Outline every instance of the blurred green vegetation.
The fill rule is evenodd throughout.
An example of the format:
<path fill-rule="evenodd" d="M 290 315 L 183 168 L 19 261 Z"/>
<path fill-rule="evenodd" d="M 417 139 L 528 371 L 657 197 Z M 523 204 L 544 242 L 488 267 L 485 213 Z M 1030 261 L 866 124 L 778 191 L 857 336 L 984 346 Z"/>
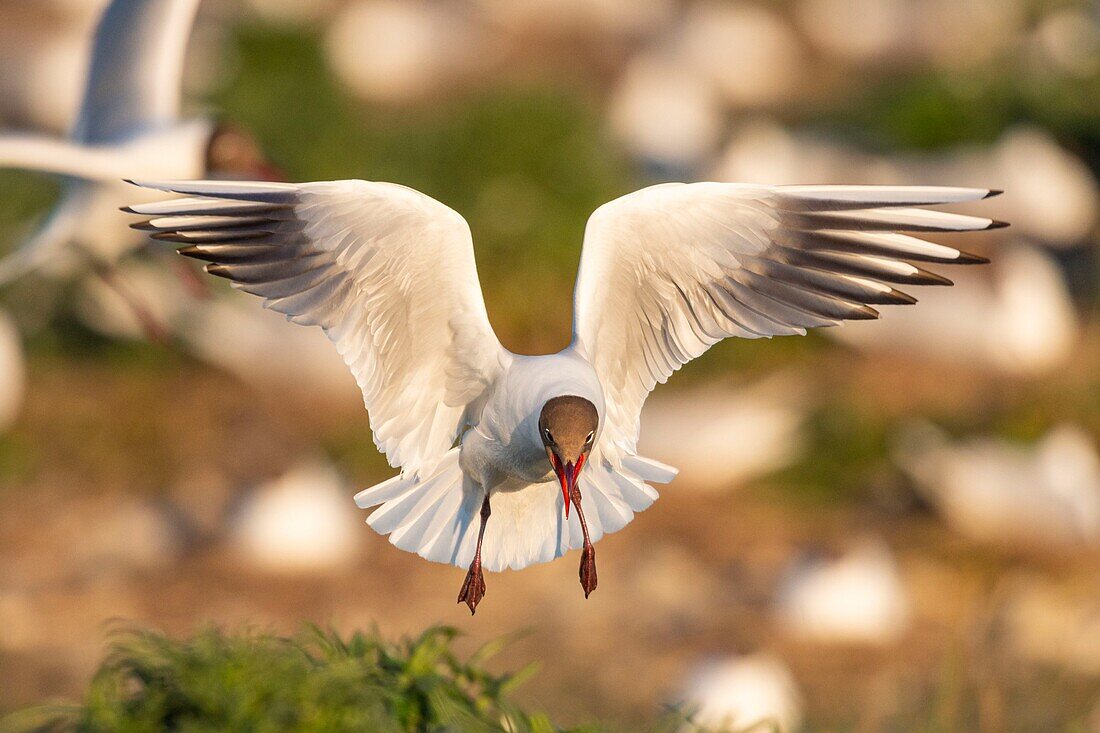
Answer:
<path fill-rule="evenodd" d="M 597 723 L 562 729 L 543 713 L 526 711 L 510 701 L 513 692 L 536 673 L 534 663 L 515 674 L 488 672 L 489 660 L 507 644 L 505 640 L 490 642 L 463 661 L 452 649 L 458 632 L 450 627 L 432 627 L 417 637 L 391 644 L 374 633 L 356 632 L 347 637 L 313 627 L 292 638 L 257 632 L 231 633 L 210 629 L 179 641 L 145 629 L 114 632 L 107 655 L 78 704 L 52 703 L 0 716 L 0 730 L 10 733 L 181 731 L 328 731 L 417 732 L 597 733 L 622 729 Z M 930 680 L 915 681 L 894 715 L 882 722 L 879 730 L 948 731 L 985 729 L 991 721 L 1016 722 L 1004 729 L 1088 731 L 1084 717 L 1067 721 L 1057 711 L 1061 706 L 1086 710 L 1094 688 L 1087 681 L 1051 671 L 992 676 L 992 669 L 1004 661 L 961 645 L 947 655 L 937 676 Z M 698 729 L 684 713 L 670 708 L 650 724 L 629 729 L 661 733 Z M 806 731 L 861 729 L 851 720 L 809 722 Z M 748 730 L 770 730 L 762 725 Z"/>
<path fill-rule="evenodd" d="M 346 639 L 335 633 L 313 628 L 293 639 L 259 633 L 233 635 L 210 629 L 180 642 L 150 631 L 128 631 L 115 634 L 107 657 L 92 680 L 81 705 L 50 705 L 13 713 L 0 721 L 4 731 L 231 731 L 476 731 L 520 733 L 552 733 L 560 730 L 542 713 L 526 713 L 509 702 L 509 693 L 535 672 L 534 664 L 513 675 L 486 672 L 485 664 L 504 644 L 492 641 L 463 662 L 452 649 L 456 630 L 438 626 L 395 645 L 380 639 L 377 634 L 355 633 Z M 651 730 L 671 731 L 683 718 L 669 717 Z M 598 726 L 568 729 L 577 732 L 606 730 Z"/>

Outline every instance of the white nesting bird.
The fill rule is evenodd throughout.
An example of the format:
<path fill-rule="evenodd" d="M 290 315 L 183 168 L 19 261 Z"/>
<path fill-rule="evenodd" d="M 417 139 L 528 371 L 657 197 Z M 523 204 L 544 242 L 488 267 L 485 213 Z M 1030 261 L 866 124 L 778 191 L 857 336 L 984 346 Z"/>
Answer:
<path fill-rule="evenodd" d="M 242 132 L 220 127 L 205 117 L 186 119 L 180 117 L 181 89 L 185 55 L 199 0 L 112 0 L 99 21 L 93 42 L 91 61 L 76 125 L 67 139 L 28 132 L 0 132 L 0 166 L 55 174 L 63 177 L 63 193 L 42 227 L 0 262 L 0 282 L 7 282 L 36 269 L 61 276 L 89 262 L 98 268 L 109 266 L 122 255 L 141 245 L 147 239 L 128 230 L 118 208 L 134 199 L 119 180 L 125 176 L 195 177 L 233 172 L 250 178 L 271 176 L 252 143 Z"/>
<path fill-rule="evenodd" d="M 953 442 L 933 424 L 916 424 L 901 435 L 896 453 L 898 465 L 913 479 L 917 489 L 930 501 L 957 532 L 978 541 L 1060 551 L 1100 546 L 1100 453 L 1092 436 L 1071 423 L 1057 426 L 1032 445 L 1018 445 L 1002 439 L 985 437 Z"/>
<path fill-rule="evenodd" d="M 355 561 L 358 539 L 357 524 L 345 508 L 344 482 L 334 467 L 322 461 L 313 460 L 303 462 L 279 477 L 253 489 L 242 504 L 232 524 L 233 538 L 242 555 L 256 566 L 270 571 L 287 573 L 334 570 Z"/>
<path fill-rule="evenodd" d="M 792 733 L 801 727 L 803 716 L 803 700 L 796 681 L 788 666 L 779 658 L 768 652 L 707 661 L 700 665 L 689 677 L 682 693 L 682 708 L 691 715 L 690 721 L 679 729 L 685 733 L 697 730 L 786 733 Z"/>
<path fill-rule="evenodd" d="M 775 616 L 785 629 L 797 636 L 823 642 L 867 644 L 888 644 L 897 640 L 907 629 L 911 614 L 910 603 L 898 565 L 889 549 L 881 542 L 864 540 L 841 557 L 830 559 L 810 555 L 798 559 L 789 569 L 776 599 Z"/>
<path fill-rule="evenodd" d="M 377 444 L 401 474 L 355 496 L 360 508 L 380 506 L 366 521 L 398 547 L 432 560 L 469 568 L 458 599 L 474 611 L 485 593 L 484 570 L 518 569 L 581 548 L 580 581 L 587 597 L 597 586 L 593 541 L 622 527 L 658 497 L 648 482 L 670 482 L 676 470 L 637 454 L 641 406 L 655 385 L 723 338 L 804 334 L 807 328 L 878 316 L 871 305 L 915 302 L 890 284 L 942 281 L 907 261 L 974 262 L 979 258 L 899 232 L 988 230 L 1001 224 L 994 220 L 912 207 L 983 199 L 994 191 L 939 187 L 771 186 L 719 183 L 667 184 L 646 188 L 601 206 L 588 222 L 576 289 L 573 342 L 559 354 L 531 356 L 513 354 L 501 346 L 488 321 L 474 262 L 471 231 L 461 215 L 424 194 L 396 184 L 351 180 L 295 184 L 201 181 L 137 182 L 142 186 L 188 196 L 131 208 L 150 220 L 136 224 L 182 246 L 180 253 L 208 262 L 206 271 L 229 279 L 296 323 L 322 326 L 358 380 Z"/>

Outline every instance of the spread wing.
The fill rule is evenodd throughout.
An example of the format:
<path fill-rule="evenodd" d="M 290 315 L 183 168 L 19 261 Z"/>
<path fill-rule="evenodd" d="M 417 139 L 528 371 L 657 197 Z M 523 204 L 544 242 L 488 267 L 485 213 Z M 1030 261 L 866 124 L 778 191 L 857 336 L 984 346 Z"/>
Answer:
<path fill-rule="evenodd" d="M 79 143 L 111 142 L 138 126 L 153 126 L 178 119 L 184 58 L 199 0 L 112 0 L 99 22 L 93 43 L 92 57 L 78 121 L 73 136 Z"/>
<path fill-rule="evenodd" d="M 956 232 L 1000 227 L 994 220 L 909 207 L 977 200 L 994 194 L 990 190 L 940 187 L 766 186 L 724 183 L 664 184 L 632 193 L 599 208 L 588 221 L 575 295 L 574 347 L 594 365 L 604 387 L 607 407 L 600 447 L 613 462 L 635 453 L 642 404 L 653 387 L 722 338 L 804 334 L 807 328 L 878 317 L 872 305 L 916 302 L 893 285 L 951 284 L 945 279 L 914 265 L 912 261 L 957 264 L 984 262 L 980 258 L 900 232 Z"/>
<path fill-rule="evenodd" d="M 468 413 L 509 358 L 489 325 L 475 266 L 469 226 L 459 214 L 430 197 L 400 185 L 357 181 L 288 184 L 201 181 L 187 182 L 136 182 L 140 185 L 191 197 L 131 207 L 130 211 L 153 218 L 135 227 L 153 232 L 152 237 L 182 244 L 181 253 L 207 262 L 206 271 L 231 280 L 236 287 L 264 298 L 264 306 L 283 313 L 294 322 L 322 327 L 349 366 L 362 390 L 377 446 L 408 475 L 427 475 L 451 447 L 468 421 Z"/>

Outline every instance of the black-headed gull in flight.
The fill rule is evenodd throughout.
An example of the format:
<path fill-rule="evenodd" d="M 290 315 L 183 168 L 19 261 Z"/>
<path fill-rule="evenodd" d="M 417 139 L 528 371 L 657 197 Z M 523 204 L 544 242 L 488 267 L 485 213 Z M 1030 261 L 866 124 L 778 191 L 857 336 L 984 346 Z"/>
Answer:
<path fill-rule="evenodd" d="M 982 189 L 934 187 L 771 186 L 725 183 L 663 184 L 644 189 L 601 206 L 588 221 L 576 289 L 573 342 L 557 355 L 513 355 L 501 346 L 488 321 L 475 266 L 470 228 L 460 214 L 416 190 L 388 183 L 351 180 L 297 184 L 138 181 L 138 185 L 189 197 L 132 207 L 156 237 L 181 244 L 180 253 L 209 263 L 205 267 L 299 324 L 322 326 L 356 377 L 369 412 L 375 442 L 401 474 L 356 495 L 360 508 L 379 506 L 366 521 L 395 545 L 427 559 L 469 568 L 458 599 L 474 611 L 485 593 L 484 570 L 519 569 L 581 548 L 580 578 L 586 597 L 597 587 L 594 541 L 624 526 L 658 497 L 649 483 L 667 483 L 677 471 L 636 453 L 641 406 L 653 387 L 722 338 L 805 334 L 805 329 L 878 316 L 872 305 L 916 302 L 893 285 L 950 284 L 911 262 L 970 264 L 984 259 L 901 232 L 957 232 L 996 228 L 1000 221 L 914 207 L 979 200 L 997 192 Z"/>
<path fill-rule="evenodd" d="M 7 282 L 37 268 L 60 275 L 83 263 L 109 267 L 121 256 L 147 240 L 128 230 L 117 209 L 134 198 L 119 181 L 125 176 L 189 178 L 232 173 L 250 178 L 271 176 L 255 146 L 242 132 L 219 126 L 207 118 L 184 119 L 180 117 L 181 84 L 185 54 L 199 0 L 112 0 L 98 23 L 92 47 L 92 57 L 77 121 L 68 139 L 32 133 L 0 132 L 0 166 L 52 173 L 65 177 L 61 198 L 41 228 L 0 263 L 0 282 Z"/>

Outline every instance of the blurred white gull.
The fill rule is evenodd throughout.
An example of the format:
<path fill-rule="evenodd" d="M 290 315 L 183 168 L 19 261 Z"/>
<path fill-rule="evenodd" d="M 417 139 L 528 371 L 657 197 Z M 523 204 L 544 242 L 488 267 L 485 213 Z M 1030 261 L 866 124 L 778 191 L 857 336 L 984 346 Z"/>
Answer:
<path fill-rule="evenodd" d="M 135 199 L 124 190 L 121 178 L 134 175 L 188 177 L 221 172 L 223 164 L 250 177 L 268 175 L 251 145 L 239 132 L 227 131 L 223 137 L 209 118 L 180 119 L 180 100 L 185 51 L 199 0 L 114 0 L 104 12 L 96 31 L 91 62 L 77 122 L 69 138 L 56 138 L 29 132 L 0 133 L 0 166 L 57 174 L 64 180 L 62 196 L 40 229 L 0 263 L 0 282 L 6 282 L 35 269 L 62 276 L 82 264 L 108 266 L 146 240 L 127 229 L 119 207 Z"/>
<path fill-rule="evenodd" d="M 1063 274 L 1052 258 L 1041 249 L 1015 244 L 1004 248 L 991 268 L 982 268 L 982 272 L 964 271 L 954 278 L 955 288 L 930 289 L 922 300 L 922 308 L 887 312 L 882 320 L 862 329 L 837 329 L 829 333 L 842 342 L 864 349 L 898 352 L 1021 376 L 1042 375 L 1068 362 L 1078 341 L 1080 326 Z"/>
<path fill-rule="evenodd" d="M 689 678 L 680 699 L 683 712 L 694 715 L 690 718 L 692 725 L 684 725 L 683 731 L 697 730 L 696 725 L 708 730 L 755 731 L 777 731 L 781 733 L 796 731 L 801 726 L 803 702 L 796 681 L 785 663 L 773 655 L 762 653 L 703 663 Z"/>
<path fill-rule="evenodd" d="M 718 144 L 724 122 L 719 99 L 712 85 L 691 70 L 684 62 L 668 54 L 654 52 L 639 55 L 631 59 L 611 98 L 609 116 L 612 129 L 633 154 L 654 165 L 674 169 L 690 169 L 710 156 Z"/>
<path fill-rule="evenodd" d="M 290 397 L 330 403 L 345 400 L 355 395 L 355 385 L 339 355 L 320 331 L 294 327 L 280 314 L 258 308 L 236 293 L 198 298 L 188 291 L 186 282 L 158 263 L 135 259 L 120 264 L 115 271 L 116 287 L 110 287 L 98 279 L 87 279 L 82 284 L 78 298 L 77 317 L 89 328 L 110 338 L 140 340 L 147 336 L 146 326 L 118 291 L 120 286 L 143 304 L 147 315 L 166 328 L 187 352 L 261 390 L 275 390 Z"/>
<path fill-rule="evenodd" d="M 325 41 L 326 58 L 338 78 L 355 93 L 365 98 L 389 102 L 403 102 L 420 97 L 459 77 L 475 63 L 482 63 L 492 50 L 469 20 L 469 14 L 456 11 L 443 4 L 411 3 L 394 0 L 356 0 L 339 11 L 330 26 Z"/>
<path fill-rule="evenodd" d="M 863 62 L 893 60 L 912 52 L 912 40 L 909 30 L 912 5 L 906 0 L 800 0 L 795 7 L 795 16 L 801 30 L 822 50 L 848 61 Z"/>
<path fill-rule="evenodd" d="M 810 557 L 798 561 L 788 572 L 777 597 L 776 614 L 781 624 L 792 634 L 824 642 L 874 644 L 887 644 L 897 640 L 907 629 L 911 613 L 910 604 L 895 560 L 887 547 L 879 541 L 865 541 L 835 561 Z"/>
<path fill-rule="evenodd" d="M 800 28 L 820 50 L 846 61 L 866 64 L 860 70 L 872 74 L 881 74 L 881 64 L 915 66 L 926 69 L 930 62 L 951 70 L 996 58 L 1018 42 L 1025 25 L 1024 4 L 1018 0 L 925 0 L 917 4 L 910 0 L 802 0 L 795 6 Z"/>
<path fill-rule="evenodd" d="M 431 560 L 470 568 L 458 598 L 474 611 L 485 592 L 483 570 L 519 569 L 581 548 L 580 579 L 586 598 L 597 586 L 593 541 L 622 527 L 658 497 L 648 482 L 668 483 L 676 470 L 637 454 L 641 409 L 651 389 L 723 338 L 805 334 L 807 328 L 878 317 L 871 304 L 912 304 L 892 283 L 918 285 L 938 280 L 906 259 L 958 264 L 984 261 L 959 250 L 897 232 L 983 231 L 1002 223 L 920 207 L 988 198 L 993 190 L 943 187 L 773 186 L 715 183 L 663 184 L 633 193 L 601 206 L 589 219 L 576 286 L 573 343 L 557 355 L 521 356 L 503 349 L 489 324 L 474 262 L 470 228 L 460 214 L 409 187 L 352 180 L 295 184 L 201 181 L 137 182 L 141 186 L 190 196 L 131 208 L 151 219 L 137 225 L 181 246 L 181 251 L 298 323 L 322 327 L 357 378 L 378 446 L 403 473 L 356 496 L 361 508 L 380 506 L 367 521 L 395 545 Z"/>
<path fill-rule="evenodd" d="M 1033 52 L 1037 52 L 1043 60 L 1056 67 L 1061 72 L 1088 79 L 1100 70 L 1100 20 L 1093 9 L 1072 6 L 1053 10 L 1044 15 L 1032 35 Z"/>
<path fill-rule="evenodd" d="M 357 518 L 348 510 L 345 482 L 333 466 L 325 462 L 314 460 L 301 463 L 277 479 L 257 487 L 247 495 L 232 522 L 233 543 L 246 559 L 261 569 L 274 572 L 297 573 L 338 569 L 356 561 L 359 542 Z"/>
<path fill-rule="evenodd" d="M 665 25 L 676 11 L 676 0 L 526 0 L 519 2 L 512 0 L 475 0 L 476 5 L 493 25 L 500 25 L 515 31 L 533 30 L 538 32 L 590 34 L 594 32 L 604 35 L 619 36 L 636 36 Z"/>
<path fill-rule="evenodd" d="M 736 488 L 757 477 L 782 469 L 798 459 L 806 445 L 802 429 L 808 407 L 807 392 L 796 375 L 783 375 L 738 390 L 727 386 L 709 385 L 685 391 L 658 394 L 646 402 L 642 415 L 645 426 L 639 441 L 641 451 L 680 468 L 686 488 L 707 491 L 726 491 Z"/>
<path fill-rule="evenodd" d="M 994 210 L 1000 210 L 999 215 L 1012 215 L 1014 223 L 1022 233 L 1031 235 L 1047 245 L 1062 247 L 1078 244 L 1087 238 L 1100 218 L 1100 185 L 1087 164 L 1062 146 L 1047 131 L 1031 126 L 1018 126 L 1008 131 L 991 150 L 992 160 L 971 165 L 972 171 L 958 170 L 963 180 L 972 180 L 981 175 L 992 176 L 1013 193 L 996 204 Z"/>
<path fill-rule="evenodd" d="M 1100 545 L 1100 456 L 1091 437 L 1075 426 L 1065 425 L 1055 428 L 1033 446 L 1022 446 L 991 438 L 979 438 L 953 445 L 935 426 L 923 425 L 911 427 L 899 441 L 896 455 L 898 463 L 914 480 L 919 490 L 960 534 L 979 541 L 1004 545 L 1058 550 Z"/>
<path fill-rule="evenodd" d="M 755 4 L 710 1 L 691 4 L 676 37 L 675 48 L 696 75 L 712 83 L 722 99 L 735 110 L 773 105 L 791 97 L 802 77 L 802 50 L 792 28 L 782 17 L 764 6 Z"/>
<path fill-rule="evenodd" d="M 831 184 L 856 177 L 871 183 L 891 185 L 904 180 L 932 180 L 947 179 L 970 185 L 980 181 L 996 181 L 1010 193 L 989 203 L 988 213 L 993 216 L 1012 217 L 1015 232 L 1045 246 L 1066 247 L 1084 243 L 1100 218 L 1100 185 L 1087 165 L 1040 128 L 1024 125 L 1012 127 L 992 146 L 968 146 L 935 155 L 871 155 L 827 137 L 789 130 L 772 119 L 759 117 L 743 120 L 730 138 L 712 175 L 719 180 L 790 183 L 811 179 Z"/>

